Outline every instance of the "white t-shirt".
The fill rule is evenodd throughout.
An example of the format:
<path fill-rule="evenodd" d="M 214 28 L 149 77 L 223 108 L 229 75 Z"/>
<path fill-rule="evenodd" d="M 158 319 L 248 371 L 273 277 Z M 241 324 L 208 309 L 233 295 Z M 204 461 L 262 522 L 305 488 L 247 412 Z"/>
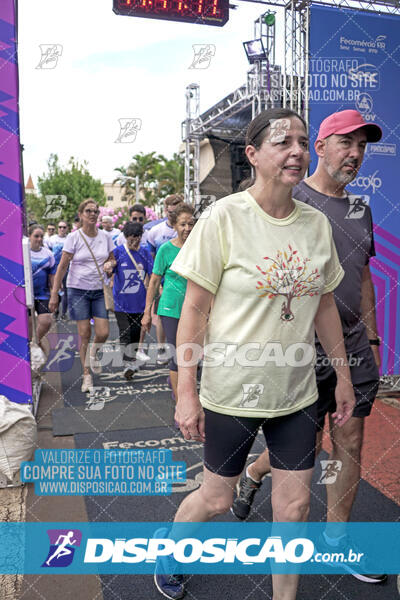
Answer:
<path fill-rule="evenodd" d="M 100 279 L 98 271 L 90 252 L 82 238 L 81 234 L 85 237 L 95 257 L 101 272 L 104 273 L 102 268 L 114 246 L 111 236 L 106 232 L 98 229 L 96 237 L 90 237 L 84 234 L 82 230 L 78 230 L 67 235 L 63 250 L 74 255 L 70 264 L 69 273 L 67 279 L 67 287 L 76 288 L 86 290 L 95 290 L 102 289 L 103 282 Z"/>
<path fill-rule="evenodd" d="M 177 232 L 172 226 L 168 225 L 167 220 L 165 220 L 151 228 L 148 233 L 147 242 L 150 251 L 154 254 L 156 254 L 161 245 L 174 238 L 177 236 Z"/>
<path fill-rule="evenodd" d="M 322 294 L 332 291 L 340 282 L 344 273 L 337 256 L 328 220 L 320 211 L 294 199 L 295 208 L 286 219 L 276 219 L 268 215 L 258 204 L 249 192 L 241 192 L 217 201 L 207 213 L 207 218 L 200 218 L 171 267 L 177 273 L 193 281 L 215 295 L 206 331 L 200 397 L 203 406 L 218 413 L 240 416 L 269 418 L 293 413 L 312 404 L 318 398 L 313 364 L 315 358 L 314 335 L 314 320 Z"/>

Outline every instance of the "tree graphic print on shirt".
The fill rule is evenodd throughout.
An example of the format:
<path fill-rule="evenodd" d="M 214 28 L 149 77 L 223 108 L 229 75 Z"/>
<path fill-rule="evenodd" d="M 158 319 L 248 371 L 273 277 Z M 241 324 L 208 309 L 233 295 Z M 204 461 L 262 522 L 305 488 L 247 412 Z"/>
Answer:
<path fill-rule="evenodd" d="M 256 264 L 258 270 L 265 276 L 264 281 L 257 281 L 256 289 L 264 291 L 260 296 L 261 298 L 266 296 L 270 299 L 279 296 L 283 296 L 285 300 L 282 305 L 280 318 L 284 321 L 290 321 L 294 319 L 294 315 L 291 309 L 291 303 L 294 298 L 300 298 L 304 296 L 313 296 L 319 294 L 319 286 L 315 284 L 320 275 L 317 268 L 308 273 L 310 258 L 301 258 L 297 251 L 288 245 L 289 251 L 284 251 L 278 250 L 275 259 L 267 256 L 263 259 L 270 262 L 270 266 L 264 270 Z"/>

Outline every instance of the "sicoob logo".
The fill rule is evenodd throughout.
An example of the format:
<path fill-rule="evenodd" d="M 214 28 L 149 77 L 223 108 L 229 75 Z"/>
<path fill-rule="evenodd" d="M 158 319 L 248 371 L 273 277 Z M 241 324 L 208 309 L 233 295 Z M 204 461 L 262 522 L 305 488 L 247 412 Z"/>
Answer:
<path fill-rule="evenodd" d="M 42 567 L 67 567 L 72 563 L 75 551 L 75 547 L 79 547 L 82 539 L 82 532 L 79 530 L 57 529 L 55 530 L 48 530 L 47 533 L 49 537 L 50 545 L 49 551 L 45 561 L 42 565 Z"/>

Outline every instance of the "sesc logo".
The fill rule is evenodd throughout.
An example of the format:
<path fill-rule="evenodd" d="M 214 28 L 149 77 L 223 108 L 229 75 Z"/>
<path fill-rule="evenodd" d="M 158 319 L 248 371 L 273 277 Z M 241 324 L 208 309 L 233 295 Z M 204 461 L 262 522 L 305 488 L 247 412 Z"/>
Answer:
<path fill-rule="evenodd" d="M 360 175 L 354 180 L 348 186 L 361 188 L 363 191 L 370 190 L 374 193 L 381 188 L 382 184 L 382 179 L 376 175 L 380 172 L 377 169 L 373 174 L 365 176 Z"/>
<path fill-rule="evenodd" d="M 72 563 L 75 551 L 75 547 L 79 547 L 82 539 L 82 532 L 79 530 L 69 530 L 56 529 L 47 531 L 50 543 L 49 551 L 45 561 L 42 565 L 42 567 L 52 567 L 56 568 L 61 567 L 67 567 Z"/>
<path fill-rule="evenodd" d="M 353 88 L 364 88 L 372 90 L 378 90 L 380 87 L 380 80 L 378 68 L 374 65 L 369 63 L 365 63 L 349 69 L 348 73 L 348 77 L 350 81 Z"/>

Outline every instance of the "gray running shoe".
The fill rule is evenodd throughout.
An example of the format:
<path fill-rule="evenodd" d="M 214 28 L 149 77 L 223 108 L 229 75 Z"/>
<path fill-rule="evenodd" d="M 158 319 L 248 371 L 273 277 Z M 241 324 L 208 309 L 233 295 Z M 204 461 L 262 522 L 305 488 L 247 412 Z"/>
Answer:
<path fill-rule="evenodd" d="M 241 478 L 238 491 L 238 494 L 232 506 L 231 511 L 238 519 L 245 520 L 250 513 L 252 504 L 256 493 L 262 485 L 262 482 L 257 482 L 246 475 L 247 466 L 246 469 Z"/>

